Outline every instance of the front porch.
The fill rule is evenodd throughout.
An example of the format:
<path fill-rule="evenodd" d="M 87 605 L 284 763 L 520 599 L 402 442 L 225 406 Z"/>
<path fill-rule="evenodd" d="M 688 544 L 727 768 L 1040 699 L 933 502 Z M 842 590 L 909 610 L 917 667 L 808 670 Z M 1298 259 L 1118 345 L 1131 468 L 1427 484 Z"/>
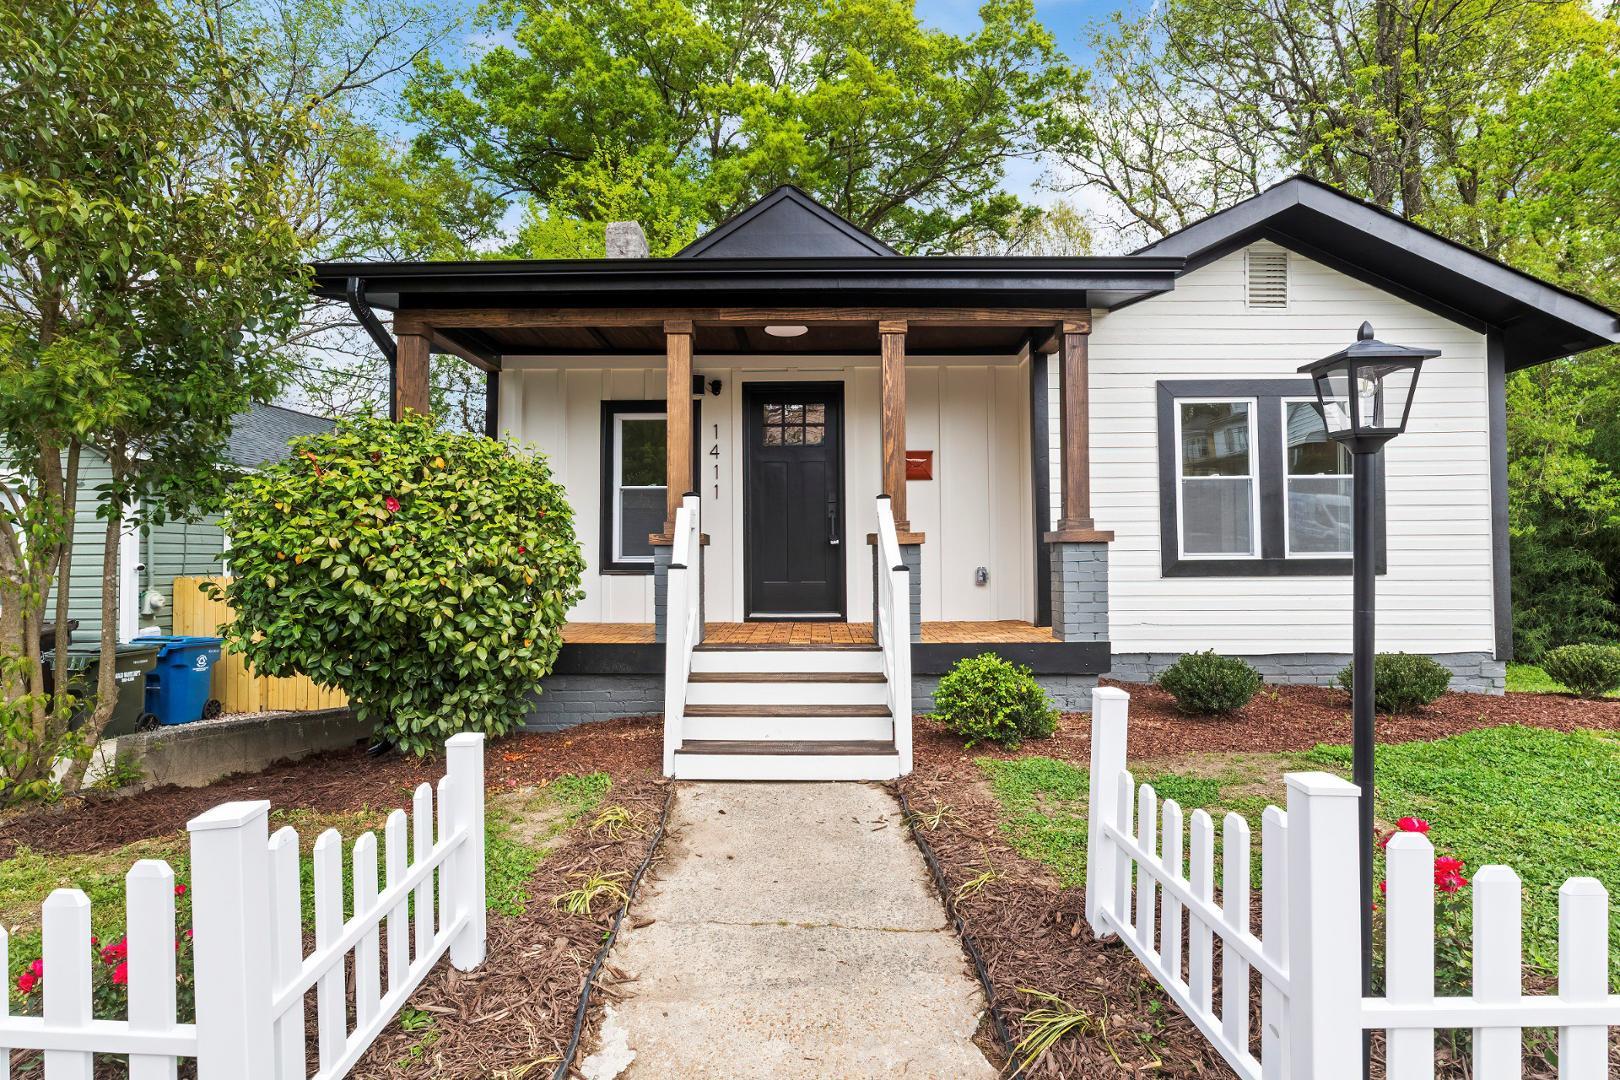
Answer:
<path fill-rule="evenodd" d="M 706 622 L 703 640 L 705 644 L 733 647 L 753 645 L 773 646 L 796 645 L 823 646 L 875 644 L 872 622 L 794 621 Z M 1012 620 L 922 622 L 921 644 L 975 644 L 1056 643 L 1051 627 Z M 570 622 L 563 628 L 565 646 L 655 644 L 655 627 L 653 623 L 604 623 Z"/>

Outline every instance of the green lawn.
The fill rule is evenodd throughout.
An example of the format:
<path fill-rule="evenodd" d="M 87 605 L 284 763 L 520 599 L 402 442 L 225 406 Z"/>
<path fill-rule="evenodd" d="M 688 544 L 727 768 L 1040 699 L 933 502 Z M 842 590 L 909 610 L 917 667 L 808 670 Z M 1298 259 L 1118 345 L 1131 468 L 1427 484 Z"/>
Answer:
<path fill-rule="evenodd" d="M 10 931 L 8 984 L 14 992 L 16 975 L 40 952 L 40 906 L 55 888 L 80 888 L 92 903 L 92 932 L 106 942 L 121 934 L 124 921 L 124 877 L 134 862 L 143 858 L 167 860 L 178 882 L 189 883 L 188 839 L 183 832 L 93 854 L 42 854 L 23 847 L 0 865 L 0 923 Z M 611 783 L 605 772 L 585 775 L 563 775 L 544 787 L 489 795 L 486 801 L 487 908 L 498 914 L 520 914 L 529 900 L 527 882 L 556 839 L 574 822 L 603 802 Z M 270 832 L 291 824 L 300 833 L 304 926 L 313 927 L 312 851 L 315 840 L 326 829 L 335 827 L 344 839 L 346 869 L 353 841 L 368 829 L 378 834 L 379 860 L 386 810 L 326 814 L 295 808 L 271 813 Z M 190 925 L 189 894 L 177 904 L 177 926 Z M 352 884 L 346 873 L 344 907 L 352 912 Z"/>
<path fill-rule="evenodd" d="M 1620 770 L 1620 738 L 1606 733 L 1567 733 L 1503 725 L 1433 741 L 1381 746 L 1377 752 L 1379 818 L 1390 822 L 1408 813 L 1430 820 L 1435 847 L 1464 859 L 1470 876 L 1483 865 L 1502 862 L 1516 869 L 1525 884 L 1525 947 L 1527 960 L 1544 971 L 1556 968 L 1557 889 L 1568 876 L 1595 876 L 1615 895 L 1620 890 Z M 1002 827 L 1018 851 L 1050 867 L 1066 886 L 1080 885 L 1084 879 L 1087 774 L 1084 767 L 1037 756 L 1007 760 L 979 759 L 1005 815 Z M 1349 748 L 1323 745 L 1299 754 L 1204 754 L 1188 756 L 1163 765 L 1132 763 L 1140 782 L 1152 782 L 1162 797 L 1175 798 L 1186 810 L 1237 811 L 1248 819 L 1258 847 L 1259 817 L 1267 804 L 1283 802 L 1283 772 L 1317 768 L 1348 775 Z M 1620 919 L 1610 923 L 1613 942 L 1620 949 Z"/>

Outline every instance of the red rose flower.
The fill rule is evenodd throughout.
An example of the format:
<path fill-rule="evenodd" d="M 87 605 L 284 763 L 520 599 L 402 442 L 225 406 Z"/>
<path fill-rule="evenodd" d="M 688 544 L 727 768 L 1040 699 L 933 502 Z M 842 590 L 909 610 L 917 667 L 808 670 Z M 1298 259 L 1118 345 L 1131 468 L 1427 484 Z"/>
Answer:
<path fill-rule="evenodd" d="M 42 977 L 43 973 L 43 958 L 37 958 L 29 964 L 28 972 L 37 977 Z"/>
<path fill-rule="evenodd" d="M 392 495 L 385 496 L 384 503 L 385 507 L 391 514 L 399 511 L 401 505 L 398 499 Z"/>
<path fill-rule="evenodd" d="M 1434 869 L 1434 880 L 1436 888 L 1447 894 L 1453 894 L 1469 884 L 1469 879 L 1462 874 L 1464 861 L 1447 855 L 1435 858 Z"/>
<path fill-rule="evenodd" d="M 127 961 L 121 962 L 115 967 L 111 977 L 112 981 L 115 985 L 123 985 L 127 983 Z"/>
<path fill-rule="evenodd" d="M 1397 821 L 1397 830 L 1405 832 L 1413 832 L 1423 834 L 1429 833 L 1430 825 L 1426 820 L 1410 816 L 1404 816 Z"/>
<path fill-rule="evenodd" d="M 183 897 L 187 892 L 187 887 L 184 883 L 175 884 L 174 891 L 174 895 L 177 897 Z"/>
<path fill-rule="evenodd" d="M 517 549 L 518 554 L 525 554 L 527 550 L 526 546 L 520 545 Z"/>
<path fill-rule="evenodd" d="M 20 993 L 24 995 L 30 994 L 37 985 L 39 981 L 39 977 L 29 972 L 24 972 L 18 978 L 17 983 L 17 987 Z"/>

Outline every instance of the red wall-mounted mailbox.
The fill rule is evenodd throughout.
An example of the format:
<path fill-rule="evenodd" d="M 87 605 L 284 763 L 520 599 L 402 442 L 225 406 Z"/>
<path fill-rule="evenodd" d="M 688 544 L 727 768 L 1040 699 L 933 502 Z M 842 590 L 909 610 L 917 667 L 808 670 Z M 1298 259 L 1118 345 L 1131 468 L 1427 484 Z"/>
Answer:
<path fill-rule="evenodd" d="M 933 480 L 933 458 L 934 452 L 930 450 L 907 450 L 905 455 L 906 461 L 906 480 Z"/>

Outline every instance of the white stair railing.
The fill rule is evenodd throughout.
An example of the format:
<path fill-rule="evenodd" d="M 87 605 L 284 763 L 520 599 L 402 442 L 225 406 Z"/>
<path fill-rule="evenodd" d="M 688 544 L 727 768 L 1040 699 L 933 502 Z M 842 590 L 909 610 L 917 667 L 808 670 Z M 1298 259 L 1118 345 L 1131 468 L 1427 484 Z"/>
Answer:
<path fill-rule="evenodd" d="M 899 775 L 908 775 L 912 768 L 911 647 L 913 626 L 912 622 L 910 573 L 903 561 L 890 499 L 880 495 L 877 499 L 877 574 L 876 635 L 883 650 L 889 705 L 894 727 L 894 741 L 899 760 Z"/>
<path fill-rule="evenodd" d="M 687 494 L 677 509 L 666 593 L 665 689 L 663 768 L 665 776 L 674 776 L 674 753 L 681 744 L 687 682 L 691 671 L 693 650 L 702 638 L 702 606 L 701 541 L 699 499 L 695 494 Z"/>

